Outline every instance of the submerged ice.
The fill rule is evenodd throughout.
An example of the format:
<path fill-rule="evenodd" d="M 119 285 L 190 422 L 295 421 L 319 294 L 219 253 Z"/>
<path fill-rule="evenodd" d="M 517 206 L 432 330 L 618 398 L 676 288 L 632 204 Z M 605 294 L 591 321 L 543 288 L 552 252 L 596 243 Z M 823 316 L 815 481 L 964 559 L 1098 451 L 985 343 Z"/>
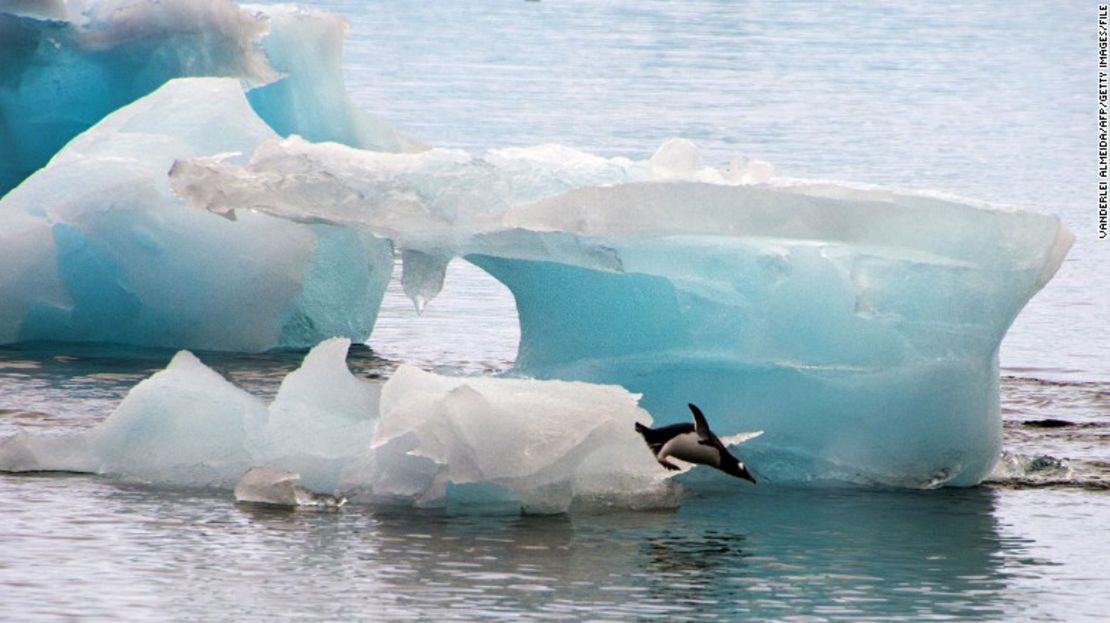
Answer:
<path fill-rule="evenodd" d="M 331 510 L 340 508 L 347 502 L 347 498 L 316 493 L 299 484 L 300 475 L 292 472 L 257 467 L 249 469 L 240 479 L 233 490 L 237 502 L 274 506 L 324 509 Z"/>
<path fill-rule="evenodd" d="M 0 471 L 72 471 L 104 474 L 156 484 L 232 488 L 241 501 L 294 506 L 336 506 L 340 495 L 358 502 L 415 504 L 421 506 L 510 504 L 527 512 L 564 512 L 574 504 L 592 507 L 653 508 L 677 505 L 678 489 L 655 463 L 634 430 L 634 422 L 651 423 L 651 416 L 637 406 L 637 396 L 619 387 L 556 381 L 444 377 L 403 365 L 383 386 L 355 378 L 344 365 L 349 340 L 332 338 L 312 349 L 299 369 L 287 376 L 270 404 L 233 385 L 186 350 L 179 352 L 166 368 L 136 386 L 108 418 L 87 432 L 58 436 L 22 434 L 0 441 Z"/>

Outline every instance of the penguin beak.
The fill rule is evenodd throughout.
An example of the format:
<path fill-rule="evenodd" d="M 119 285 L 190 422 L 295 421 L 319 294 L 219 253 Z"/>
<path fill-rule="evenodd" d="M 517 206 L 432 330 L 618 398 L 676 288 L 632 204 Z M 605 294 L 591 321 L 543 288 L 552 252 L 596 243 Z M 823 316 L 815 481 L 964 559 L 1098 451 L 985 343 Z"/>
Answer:
<path fill-rule="evenodd" d="M 757 480 L 755 478 L 748 470 L 743 464 L 740 464 L 737 472 L 737 476 L 750 482 L 753 484 L 757 484 Z"/>

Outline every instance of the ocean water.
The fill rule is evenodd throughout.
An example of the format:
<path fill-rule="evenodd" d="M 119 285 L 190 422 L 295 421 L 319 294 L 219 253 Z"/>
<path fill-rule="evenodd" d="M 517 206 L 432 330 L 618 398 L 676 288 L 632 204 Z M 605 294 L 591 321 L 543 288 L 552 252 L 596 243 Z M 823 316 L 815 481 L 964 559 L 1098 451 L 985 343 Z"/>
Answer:
<path fill-rule="evenodd" d="M 469 149 L 556 141 L 605 155 L 648 156 L 668 136 L 684 136 L 698 142 L 707 161 L 724 163 L 737 152 L 764 158 L 790 176 L 848 180 L 944 191 L 1057 213 L 1078 236 L 1056 279 L 1022 312 L 1002 347 L 1005 470 L 980 488 L 935 491 L 775 487 L 695 489 L 676 512 L 588 514 L 548 517 L 472 515 L 464 509 L 409 511 L 346 507 L 337 513 L 285 512 L 236 505 L 226 492 L 158 489 L 85 476 L 0 476 L 0 620 L 552 619 L 830 620 L 1103 620 L 1110 609 L 1110 533 L 1110 293 L 1106 280 L 1110 243 L 1097 241 L 1095 112 L 1096 8 L 1093 3 L 899 3 L 582 1 L 423 3 L 344 1 L 307 3 L 346 14 L 353 25 L 344 66 L 357 102 L 429 143 Z M 353 349 L 349 365 L 365 378 L 385 377 L 402 361 L 458 373 L 487 374 L 512 366 L 518 333 L 512 299 L 505 289 L 468 264 L 454 262 L 443 293 L 420 318 L 393 283 L 368 346 Z M 91 426 L 109 413 L 133 384 L 166 364 L 172 352 L 132 348 L 41 344 L 0 349 L 0 436 L 29 429 L 51 433 Z M 252 392 L 268 397 L 302 354 L 237 355 L 200 353 L 205 361 Z"/>

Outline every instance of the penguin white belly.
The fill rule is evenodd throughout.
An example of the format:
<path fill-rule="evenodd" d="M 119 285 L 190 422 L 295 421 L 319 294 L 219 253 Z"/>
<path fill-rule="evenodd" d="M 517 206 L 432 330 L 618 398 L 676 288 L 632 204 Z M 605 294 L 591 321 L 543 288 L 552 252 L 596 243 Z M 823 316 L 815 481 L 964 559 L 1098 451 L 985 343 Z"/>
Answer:
<path fill-rule="evenodd" d="M 694 432 L 677 435 L 665 443 L 660 450 L 657 458 L 661 460 L 669 456 L 691 463 L 704 464 L 719 468 L 720 460 L 720 453 L 715 447 L 699 443 L 698 435 Z"/>

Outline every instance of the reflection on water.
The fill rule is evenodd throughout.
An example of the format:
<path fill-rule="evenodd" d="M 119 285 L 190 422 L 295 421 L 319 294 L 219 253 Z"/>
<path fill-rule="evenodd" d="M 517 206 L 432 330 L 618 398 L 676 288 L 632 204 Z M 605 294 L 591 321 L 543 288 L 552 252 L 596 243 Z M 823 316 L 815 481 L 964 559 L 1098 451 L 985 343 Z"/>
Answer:
<path fill-rule="evenodd" d="M 57 617 L 160 619 L 171 613 L 182 620 L 260 620 L 277 618 L 482 619 L 519 617 L 628 619 L 663 615 L 691 619 L 861 620 L 922 619 L 994 620 L 1089 614 L 1107 605 L 1104 595 L 1101 604 L 1069 605 L 1051 580 L 1090 571 L 1074 564 L 1084 547 L 1081 530 L 1068 530 L 1065 538 L 1024 532 L 1029 519 L 1015 516 L 999 498 L 1018 493 L 980 489 L 924 492 L 769 488 L 727 497 L 708 494 L 692 498 L 677 512 L 494 517 L 440 512 L 349 507 L 338 513 L 296 512 L 233 504 L 229 495 L 123 486 L 90 477 L 37 476 L 0 478 L 0 493 L 24 501 L 0 520 L 0 542 L 20 544 L 0 561 L 0 618 Z"/>
<path fill-rule="evenodd" d="M 694 577 L 700 578 L 703 572 L 719 567 L 737 566 L 743 554 L 744 535 L 712 529 L 703 534 L 682 535 L 664 531 L 661 535 L 649 537 L 645 541 L 645 552 L 658 575 L 679 574 L 694 572 Z"/>

